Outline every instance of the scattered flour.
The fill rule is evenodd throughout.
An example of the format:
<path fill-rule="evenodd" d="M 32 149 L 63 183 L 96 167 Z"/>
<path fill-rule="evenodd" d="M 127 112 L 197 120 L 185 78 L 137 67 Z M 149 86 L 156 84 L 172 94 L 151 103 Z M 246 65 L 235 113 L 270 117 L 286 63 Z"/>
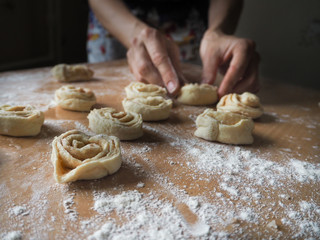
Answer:
<path fill-rule="evenodd" d="M 101 214 L 110 214 L 113 210 L 117 213 L 119 217 L 126 219 L 122 225 L 118 225 L 113 221 L 107 222 L 99 229 L 90 236 L 89 235 L 89 240 L 117 239 L 149 239 L 153 240 L 158 239 L 162 240 L 173 239 L 187 239 L 193 236 L 201 237 L 205 238 L 209 232 L 210 227 L 208 225 L 196 223 L 190 227 L 186 224 L 184 219 L 174 206 L 169 201 L 161 200 L 154 193 L 144 194 L 136 190 L 132 191 L 128 191 L 114 196 L 105 193 L 97 194 L 95 197 L 94 210 Z"/>
<path fill-rule="evenodd" d="M 12 209 L 11 207 L 11 211 L 14 215 L 18 216 L 19 215 L 25 216 L 29 214 L 29 212 L 25 206 L 14 206 Z"/>
<path fill-rule="evenodd" d="M 281 158 L 277 161 L 256 149 L 211 143 L 192 137 L 194 129 L 184 130 L 190 137 L 181 134 L 182 129 L 175 125 L 145 123 L 143 129 L 151 135 L 150 142 L 134 142 L 134 146 L 126 146 L 124 165 L 133 169 L 133 175 L 147 177 L 155 182 L 156 190 L 150 191 L 142 178 L 132 186 L 138 190 L 125 190 L 125 187 L 118 187 L 119 194 L 114 194 L 95 187 L 96 182 L 87 185 L 89 189 L 83 189 L 77 185 L 70 185 L 74 188 L 78 187 L 87 198 L 93 201 L 90 211 L 97 213 L 88 219 L 76 210 L 77 202 L 74 193 L 70 193 L 69 185 L 45 184 L 38 179 L 44 179 L 47 173 L 52 170 L 48 163 L 49 155 L 36 155 L 43 164 L 32 168 L 35 176 L 28 176 L 32 184 L 25 183 L 32 193 L 27 204 L 19 203 L 15 206 L 10 201 L 2 201 L 1 206 L 7 207 L 3 214 L 8 214 L 10 221 L 10 229 L 0 235 L 1 239 L 8 240 L 22 239 L 26 229 L 30 235 L 30 239 L 49 239 L 48 232 L 56 230 L 60 239 L 87 239 L 92 240 L 121 239 L 236 239 L 243 235 L 243 239 L 251 238 L 242 233 L 254 231 L 257 224 L 265 226 L 275 231 L 273 238 L 278 239 L 282 237 L 280 223 L 292 234 L 288 238 L 297 238 L 320 239 L 320 203 L 312 199 L 319 199 L 319 191 L 315 190 L 308 196 L 304 196 L 303 201 L 294 201 L 301 192 L 295 192 L 289 187 L 308 184 L 317 189 L 320 181 L 320 171 L 319 154 L 300 160 L 294 154 L 304 148 L 299 145 L 296 150 L 286 146 L 277 149 Z M 10 84 L 3 84 L 5 94 L 0 95 L 0 101 L 15 104 L 35 104 L 44 111 L 56 105 L 52 100 L 54 90 L 44 92 L 40 89 L 43 81 L 44 73 L 31 75 L 34 80 L 30 86 L 23 84 L 29 76 L 17 73 L 12 81 L 18 82 L 23 87 L 13 90 Z M 80 121 L 46 119 L 40 137 L 46 137 L 50 145 L 52 135 L 58 135 L 70 129 L 75 128 L 88 133 L 92 132 Z M 156 164 L 150 156 L 160 143 L 176 150 L 177 154 L 162 160 L 170 166 L 170 171 L 180 170 L 170 178 L 164 173 L 159 173 Z M 320 122 L 307 117 L 293 117 L 288 114 L 280 114 L 270 112 L 265 115 L 270 115 L 277 124 L 291 123 L 305 126 L 308 131 L 315 133 L 320 126 Z M 176 201 L 185 203 L 199 219 L 195 224 L 189 224 L 176 207 L 173 200 L 168 200 L 161 195 L 164 191 L 172 195 Z M 50 212 L 48 200 L 56 193 L 66 196 L 58 204 L 57 212 Z M 204 196 L 192 196 L 192 189 L 201 189 Z M 4 193 L 1 199 L 9 192 L 4 183 L 0 183 L 0 190 Z M 217 183 L 214 188 L 206 188 L 206 183 L 214 179 Z M 103 89 L 104 92 L 97 92 L 97 97 L 116 92 Z M 130 70 L 121 67 L 118 72 L 128 75 Z M 186 115 L 193 122 L 197 115 L 191 112 Z M 11 145 L 13 151 L 23 151 L 19 145 Z M 192 180 L 189 185 L 183 182 L 181 175 Z M 312 138 L 307 136 L 302 139 L 310 145 Z M 117 81 L 122 77 L 110 77 L 107 81 Z M 61 222 L 67 226 L 56 229 L 56 225 Z M 287 135 L 289 142 L 294 143 L 296 139 Z M 315 142 L 311 148 L 318 151 L 319 147 Z M 67 231 L 69 227 L 80 230 L 76 232 Z M 248 227 L 242 227 L 241 223 L 249 224 Z M 12 199 L 21 194 L 17 191 Z M 311 109 L 304 109 L 307 114 Z M 34 91 L 38 94 L 29 94 Z"/>
<path fill-rule="evenodd" d="M 10 232 L 6 234 L 2 237 L 0 238 L 3 240 L 20 240 L 22 239 L 22 235 L 20 231 L 14 231 Z"/>
<path fill-rule="evenodd" d="M 75 194 L 73 192 L 72 195 L 71 193 L 67 199 L 63 200 L 63 204 L 65 211 L 64 211 L 67 215 L 68 213 L 68 218 L 72 221 L 76 221 L 78 218 L 78 214 L 76 210 L 72 209 L 72 207 L 74 204 L 74 198 Z"/>

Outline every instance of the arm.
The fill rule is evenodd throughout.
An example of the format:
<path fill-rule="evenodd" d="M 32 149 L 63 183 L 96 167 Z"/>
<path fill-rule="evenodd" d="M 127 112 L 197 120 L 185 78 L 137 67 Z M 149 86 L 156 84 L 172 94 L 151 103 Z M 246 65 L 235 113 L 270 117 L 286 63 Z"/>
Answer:
<path fill-rule="evenodd" d="M 182 76 L 179 63 L 179 53 L 178 48 L 174 42 L 168 39 L 156 29 L 150 27 L 135 17 L 120 0 L 89 0 L 89 3 L 96 16 L 105 28 L 114 36 L 128 48 L 127 57 L 131 72 L 133 73 L 138 81 L 152 83 L 161 85 L 165 85 L 170 94 L 176 94 L 179 89 L 179 80 L 178 76 Z"/>
<path fill-rule="evenodd" d="M 126 47 L 129 48 L 134 37 L 147 26 L 147 25 L 138 19 L 133 15 L 130 12 L 121 0 L 89 0 L 89 3 L 95 15 L 101 24 L 115 37 Z"/>
<path fill-rule="evenodd" d="M 243 0 L 211 0 L 210 3 L 208 18 L 208 25 L 210 30 L 215 31 L 220 31 L 226 34 L 232 34 L 235 32 L 238 21 L 240 17 L 243 5 Z"/>
<path fill-rule="evenodd" d="M 222 82 L 218 90 L 220 97 L 231 92 L 236 92 L 240 93 L 246 91 L 256 92 L 259 88 L 258 77 L 258 69 L 259 57 L 255 50 L 255 46 L 254 42 L 248 39 L 244 39 L 229 35 L 234 32 L 242 9 L 243 1 L 235 0 L 211 0 L 209 11 L 209 26 L 202 40 L 200 48 L 200 53 L 203 64 L 203 82 L 211 84 L 215 81 L 218 70 L 222 71 L 225 74 Z"/>

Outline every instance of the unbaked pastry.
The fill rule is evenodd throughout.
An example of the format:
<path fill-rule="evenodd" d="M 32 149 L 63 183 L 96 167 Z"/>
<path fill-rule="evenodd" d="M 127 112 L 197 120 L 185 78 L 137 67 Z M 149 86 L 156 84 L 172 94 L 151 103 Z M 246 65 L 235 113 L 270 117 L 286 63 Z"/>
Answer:
<path fill-rule="evenodd" d="M 166 89 L 160 86 L 152 84 L 145 84 L 141 82 L 133 82 L 129 84 L 129 85 L 125 87 L 127 98 L 132 99 L 132 98 L 141 97 L 156 96 L 160 96 L 165 97 L 167 93 Z"/>
<path fill-rule="evenodd" d="M 70 85 L 66 85 L 68 86 L 63 86 L 57 90 L 56 89 L 55 96 L 55 100 L 60 107 L 64 109 L 78 111 L 89 111 L 92 106 L 96 103 L 96 99 L 94 94 L 90 89 L 86 88 L 77 87 Z"/>
<path fill-rule="evenodd" d="M 4 105 L 0 107 L 0 134 L 12 136 L 34 136 L 40 133 L 41 127 L 44 121 L 44 113 L 38 110 L 34 107 L 29 105 L 25 106 L 16 106 Z"/>
<path fill-rule="evenodd" d="M 134 112 L 142 115 L 142 119 L 145 121 L 155 121 L 167 119 L 169 117 L 171 108 L 172 108 L 172 100 L 163 98 L 164 97 L 158 96 L 150 96 L 145 98 L 143 97 L 136 98 L 132 99 L 129 99 L 125 98 L 122 102 L 123 107 L 126 112 Z"/>
<path fill-rule="evenodd" d="M 73 65 L 75 66 L 64 64 L 61 64 L 54 66 L 51 71 L 52 75 L 60 82 L 68 82 L 84 80 L 89 80 L 91 79 L 93 75 L 93 71 L 90 69 L 85 65 Z"/>
<path fill-rule="evenodd" d="M 212 109 L 206 109 L 203 113 L 198 116 L 196 120 L 196 124 L 197 128 L 194 134 L 198 137 L 211 141 L 217 141 L 222 143 L 233 144 L 252 144 L 253 142 L 252 132 L 254 128 L 254 124 L 252 120 L 241 115 L 228 112 L 215 111 Z"/>
<path fill-rule="evenodd" d="M 88 116 L 89 122 L 89 128 L 96 133 L 103 133 L 117 137 L 121 140 L 131 140 L 139 138 L 143 135 L 142 124 L 143 123 L 141 115 L 133 112 L 118 112 L 112 108 L 102 108 L 100 109 L 96 109 L 92 110 Z"/>
<path fill-rule="evenodd" d="M 222 97 L 217 105 L 217 110 L 231 112 L 240 114 L 254 119 L 260 117 L 263 113 L 263 109 L 260 103 L 259 97 L 258 97 L 254 94 L 247 92 L 244 93 L 240 95 L 235 93 L 234 93 L 226 95 Z"/>
<path fill-rule="evenodd" d="M 206 105 L 213 104 L 217 101 L 218 97 L 217 92 L 217 88 L 218 87 L 207 84 L 199 84 L 196 83 L 192 84 L 187 84 L 182 87 L 178 96 L 177 100 L 181 103 L 189 105 Z"/>
<path fill-rule="evenodd" d="M 102 134 L 93 136 L 89 136 L 77 130 L 71 130 L 55 138 L 52 143 L 52 151 L 51 160 L 54 166 L 54 174 L 55 180 L 59 183 L 65 183 L 80 180 L 97 179 L 115 173 L 120 168 L 122 160 L 120 146 L 120 142 L 118 138 L 113 136 L 109 136 Z"/>

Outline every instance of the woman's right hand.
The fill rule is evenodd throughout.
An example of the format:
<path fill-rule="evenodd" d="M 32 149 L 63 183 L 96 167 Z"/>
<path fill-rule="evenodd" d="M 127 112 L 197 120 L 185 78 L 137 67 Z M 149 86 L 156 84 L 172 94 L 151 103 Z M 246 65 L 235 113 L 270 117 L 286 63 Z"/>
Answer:
<path fill-rule="evenodd" d="M 127 53 L 128 62 L 131 70 L 137 80 L 142 82 L 155 84 L 165 86 L 171 95 L 176 95 L 180 88 L 179 79 L 183 81 L 183 77 L 180 66 L 179 49 L 177 45 L 157 30 L 153 28 L 146 26 L 133 39 Z"/>

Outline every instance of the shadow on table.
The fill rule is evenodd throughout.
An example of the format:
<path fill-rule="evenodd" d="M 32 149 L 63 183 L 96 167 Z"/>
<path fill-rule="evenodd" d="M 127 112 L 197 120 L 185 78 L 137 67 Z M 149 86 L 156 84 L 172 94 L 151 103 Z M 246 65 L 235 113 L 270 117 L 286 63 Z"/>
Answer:
<path fill-rule="evenodd" d="M 124 160 L 120 169 L 115 174 L 106 176 L 100 179 L 92 180 L 82 180 L 71 183 L 67 185 L 68 191 L 79 190 L 92 190 L 99 191 L 97 190 L 110 191 L 122 187 L 131 189 L 135 189 L 137 184 L 140 182 L 144 182 L 147 177 L 142 174 L 140 172 L 138 176 L 137 171 L 133 164 L 129 164 Z"/>
<path fill-rule="evenodd" d="M 277 118 L 276 116 L 266 113 L 264 113 L 260 118 L 256 119 L 255 118 L 255 122 L 260 123 L 269 123 L 276 122 Z"/>
<path fill-rule="evenodd" d="M 253 133 L 254 143 L 249 147 L 254 148 L 263 148 L 273 146 L 274 142 L 273 143 L 272 139 L 266 137 L 256 133 Z"/>

